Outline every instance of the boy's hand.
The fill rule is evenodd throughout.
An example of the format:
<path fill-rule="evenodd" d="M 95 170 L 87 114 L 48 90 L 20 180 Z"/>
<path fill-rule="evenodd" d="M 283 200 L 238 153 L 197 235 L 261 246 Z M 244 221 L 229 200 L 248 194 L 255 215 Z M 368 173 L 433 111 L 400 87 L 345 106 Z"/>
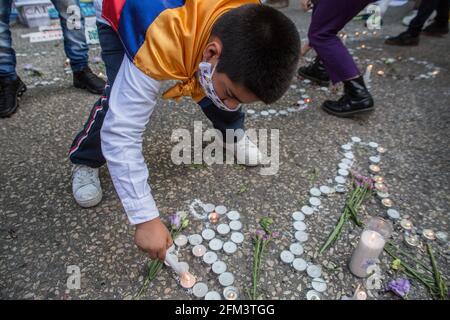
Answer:
<path fill-rule="evenodd" d="M 170 234 L 168 230 L 165 225 L 161 222 L 160 218 L 156 218 L 152 220 L 141 224 L 136 225 L 135 236 L 135 244 L 142 250 L 148 253 L 152 259 L 158 259 L 164 261 L 166 253 L 166 249 L 171 246 L 173 242 Z"/>

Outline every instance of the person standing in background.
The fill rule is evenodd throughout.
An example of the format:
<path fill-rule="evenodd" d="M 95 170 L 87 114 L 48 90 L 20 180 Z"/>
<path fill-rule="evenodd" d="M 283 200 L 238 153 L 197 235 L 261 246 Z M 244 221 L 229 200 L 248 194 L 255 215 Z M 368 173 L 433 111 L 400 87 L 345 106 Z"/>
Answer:
<path fill-rule="evenodd" d="M 65 52 L 70 61 L 71 68 L 73 72 L 73 83 L 74 87 L 84 89 L 95 94 L 101 94 L 105 85 L 105 81 L 94 74 L 88 65 L 88 46 L 86 42 L 84 24 L 84 19 L 81 15 L 80 28 L 69 28 L 67 24 L 67 20 L 69 16 L 68 10 L 69 6 L 75 5 L 80 7 L 79 0 L 51 0 L 59 14 L 61 26 L 63 31 Z M 19 77 L 16 72 L 16 57 L 14 49 L 12 47 L 12 41 L 9 23 L 12 3 L 13 0 L 2 0 L 0 3 L 0 118 L 8 117 L 15 113 L 18 107 L 18 97 L 22 96 L 26 90 L 26 86 Z"/>

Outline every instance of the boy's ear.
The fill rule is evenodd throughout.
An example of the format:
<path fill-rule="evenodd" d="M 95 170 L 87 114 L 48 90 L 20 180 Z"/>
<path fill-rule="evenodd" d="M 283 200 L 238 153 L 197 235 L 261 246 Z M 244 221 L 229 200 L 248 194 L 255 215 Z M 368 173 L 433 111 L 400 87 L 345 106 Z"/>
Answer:
<path fill-rule="evenodd" d="M 218 60 L 221 54 L 222 50 L 222 44 L 220 40 L 216 37 L 211 37 L 208 43 L 203 52 L 203 61 L 214 63 Z"/>

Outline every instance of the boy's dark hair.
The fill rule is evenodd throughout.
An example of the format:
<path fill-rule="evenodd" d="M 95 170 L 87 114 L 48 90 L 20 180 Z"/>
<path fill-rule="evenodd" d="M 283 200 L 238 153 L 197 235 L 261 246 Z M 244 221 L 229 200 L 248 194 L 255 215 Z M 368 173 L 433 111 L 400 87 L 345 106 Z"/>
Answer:
<path fill-rule="evenodd" d="M 221 16 L 215 23 L 212 29 L 212 35 L 217 37 L 221 40 L 223 47 L 216 71 L 226 74 L 232 81 L 244 86 L 266 104 L 272 103 L 282 97 L 289 87 L 297 66 L 300 52 L 300 38 L 296 27 L 292 21 L 278 10 L 265 5 L 249 4 L 229 11 Z"/>

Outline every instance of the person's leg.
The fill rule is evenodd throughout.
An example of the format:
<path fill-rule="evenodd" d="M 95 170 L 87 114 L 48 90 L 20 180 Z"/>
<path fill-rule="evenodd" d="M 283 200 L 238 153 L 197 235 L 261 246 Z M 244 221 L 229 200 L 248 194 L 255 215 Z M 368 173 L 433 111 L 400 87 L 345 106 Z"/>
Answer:
<path fill-rule="evenodd" d="M 4 0 L 0 2 L 0 118 L 8 117 L 15 113 L 19 105 L 18 103 L 18 99 L 26 90 L 26 86 L 16 74 L 16 58 L 14 49 L 12 47 L 12 39 L 9 24 L 12 0 Z"/>
<path fill-rule="evenodd" d="M 437 14 L 435 18 L 435 24 L 441 27 L 447 27 L 448 29 L 449 15 L 449 11 L 450 1 L 446 0 L 439 0 L 439 2 L 437 8 Z"/>
<path fill-rule="evenodd" d="M 435 9 L 437 9 L 440 0 L 425 0 L 427 1 L 422 1 L 419 7 L 418 12 L 415 18 L 411 21 L 407 30 L 408 33 L 413 37 L 418 37 L 420 34 L 425 23 Z"/>
<path fill-rule="evenodd" d="M 92 72 L 88 65 L 88 51 L 89 49 L 86 41 L 85 32 L 85 22 L 81 10 L 79 0 L 52 0 L 59 14 L 61 27 L 62 27 L 64 39 L 64 49 L 66 54 L 69 59 L 73 73 L 73 81 L 74 87 L 84 89 L 92 93 L 97 94 L 102 93 L 105 85 L 105 81 Z"/>
<path fill-rule="evenodd" d="M 315 50 L 323 62 L 332 82 L 335 83 L 357 77 L 360 73 L 350 54 L 340 39 L 337 34 L 350 20 L 369 4 L 373 0 L 319 0 L 314 8 L 308 34 L 309 42 L 310 46 Z"/>
<path fill-rule="evenodd" d="M 4 0 L 0 2 L 0 79 L 6 81 L 10 80 L 14 80 L 17 78 L 16 69 L 16 58 L 14 49 L 12 47 L 12 41 L 10 29 L 9 25 L 10 19 L 12 0 Z"/>
<path fill-rule="evenodd" d="M 108 108 L 108 99 L 109 93 L 121 64 L 124 57 L 124 52 L 122 44 L 116 33 L 110 26 L 101 23 L 97 25 L 99 32 L 99 39 L 102 50 L 102 58 L 105 64 L 108 81 L 107 85 L 102 96 L 94 105 L 84 127 L 75 138 L 69 152 L 69 157 L 72 163 L 76 164 L 85 165 L 93 168 L 97 168 L 103 165 L 105 161 L 101 151 L 100 132 L 101 127 Z"/>
<path fill-rule="evenodd" d="M 73 72 L 77 72 L 83 70 L 88 64 L 88 47 L 85 36 L 84 18 L 81 13 L 80 4 L 79 0 L 52 0 L 52 2 L 59 14 L 61 27 L 62 27 L 64 39 L 64 48 L 66 55 L 70 60 L 71 67 Z M 80 15 L 77 19 L 77 21 L 72 21 L 69 17 L 75 14 L 78 11 L 73 11 L 73 7 L 78 8 Z"/>

